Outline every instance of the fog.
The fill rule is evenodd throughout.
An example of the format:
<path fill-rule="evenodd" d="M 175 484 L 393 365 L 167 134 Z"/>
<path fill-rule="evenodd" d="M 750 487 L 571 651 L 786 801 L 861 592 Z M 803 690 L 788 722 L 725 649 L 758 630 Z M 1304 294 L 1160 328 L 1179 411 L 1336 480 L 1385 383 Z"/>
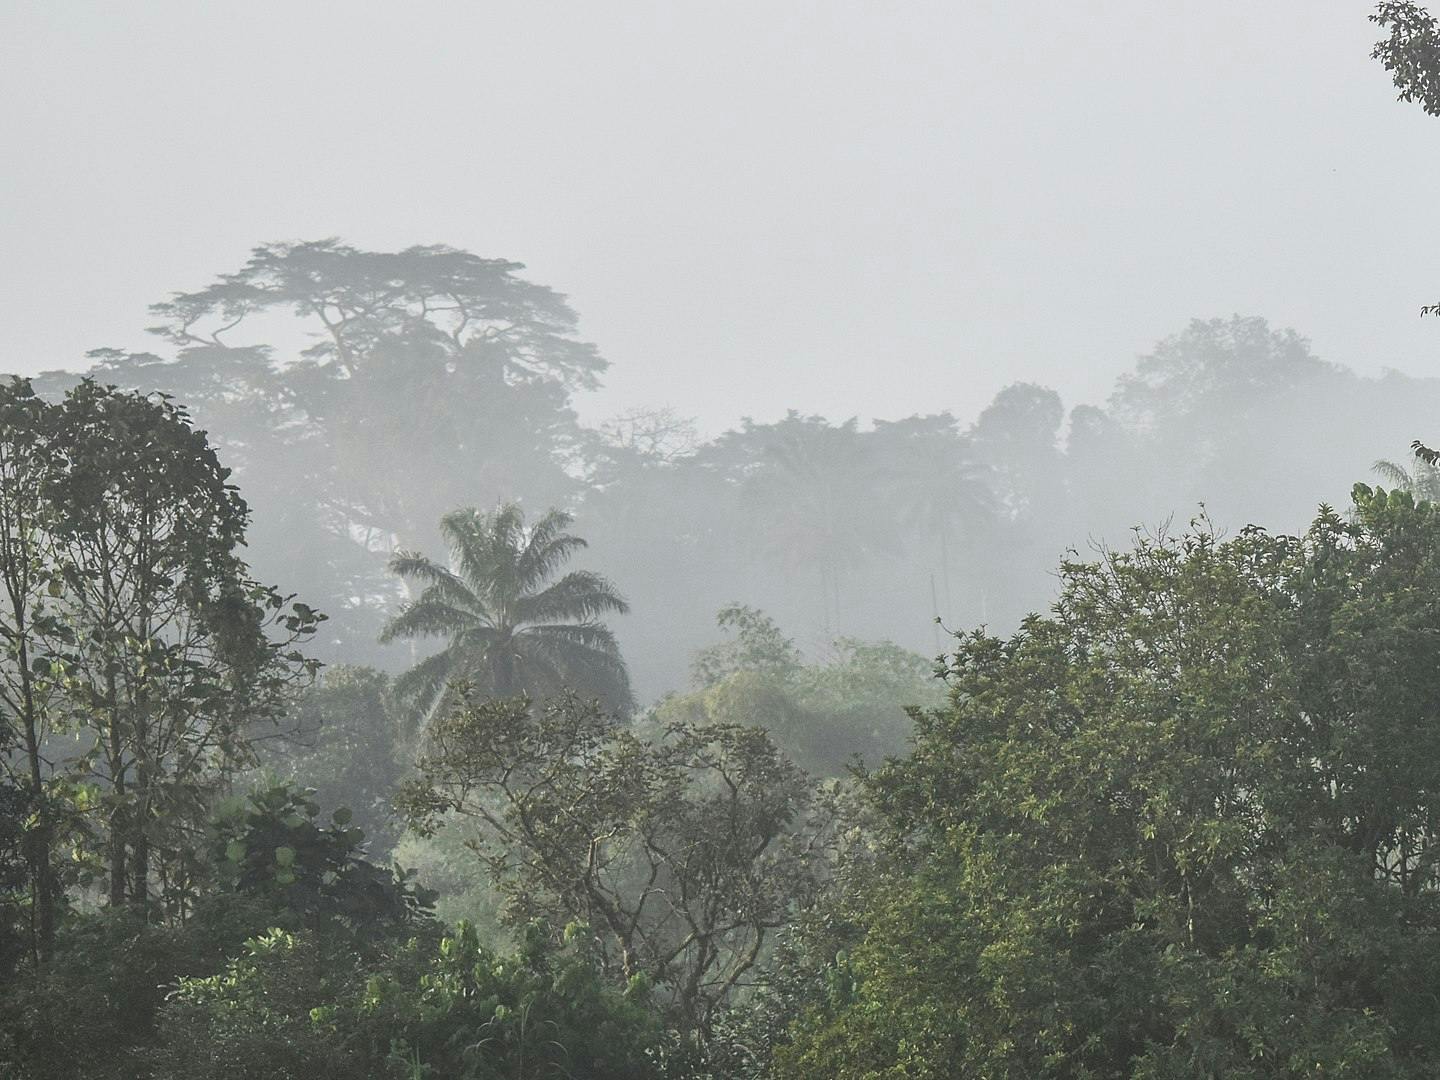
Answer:
<path fill-rule="evenodd" d="M 1413 2 L 920 2 L 251 2 L 0 0 L 0 1077 L 22 1080 L 211 1080 L 562 1076 L 604 1080 L 874 1080 L 878 1077 L 1440 1076 L 1440 1022 L 1416 989 L 1440 983 L 1440 228 L 1440 21 Z"/>
<path fill-rule="evenodd" d="M 250 554 L 257 569 L 330 613 L 325 659 L 403 667 L 414 654 L 374 639 L 402 592 L 384 565 L 395 548 L 436 549 L 439 515 L 462 505 L 569 509 L 589 557 L 634 603 L 617 628 L 642 701 L 679 688 L 726 602 L 765 609 L 814 654 L 845 636 L 933 651 L 946 627 L 1007 626 L 1046 602 L 1058 559 L 1206 509 L 1224 527 L 1299 528 L 1318 501 L 1344 502 L 1349 485 L 1432 429 L 1440 385 L 1428 377 L 1437 328 L 1416 314 L 1440 268 L 1433 244 L 1440 149 L 1372 63 L 1363 7 L 1225 3 L 1158 12 L 1149 4 L 907 5 L 903 13 L 871 5 L 423 5 L 203 7 L 10 4 L 3 9 L 3 287 L 8 300 L 0 341 L 9 368 L 59 392 L 102 346 L 105 379 L 175 393 L 221 445 L 255 511 Z M 294 366 L 324 327 L 266 303 L 215 346 L 172 331 L 190 316 L 163 311 L 169 342 L 148 335 L 150 305 L 237 273 L 254 244 L 343 237 L 324 273 L 406 275 L 399 261 L 356 271 L 364 255 L 435 243 L 514 263 L 504 281 L 555 289 L 556 334 L 499 383 L 455 371 L 466 342 L 416 344 L 397 323 L 380 326 L 344 385 L 321 359 Z M 561 340 L 586 358 L 580 371 L 543 354 Z M 229 321 L 219 293 L 198 294 L 213 327 Z"/>
<path fill-rule="evenodd" d="M 575 406 L 590 424 L 635 407 L 672 406 L 713 437 L 747 417 L 774 421 L 791 408 L 833 417 L 890 418 L 945 409 L 970 422 L 1001 387 L 1023 379 L 1054 387 L 1068 403 L 1099 403 L 1139 355 L 1192 318 L 1254 313 L 1311 337 L 1318 355 L 1362 372 L 1428 372 L 1436 330 L 1414 317 L 1440 267 L 1433 243 L 1440 150 L 1420 110 L 1395 107 L 1393 87 L 1367 56 L 1373 36 L 1363 3 L 977 3 L 724 5 L 515 3 L 145 5 L 0 3 L 0 233 L 6 367 L 27 373 L 76 364 L 93 347 L 147 348 L 145 306 L 239 264 L 254 243 L 335 235 L 376 251 L 437 242 L 526 263 L 530 277 L 570 296 L 583 332 L 614 364 L 598 392 L 576 395 Z"/>

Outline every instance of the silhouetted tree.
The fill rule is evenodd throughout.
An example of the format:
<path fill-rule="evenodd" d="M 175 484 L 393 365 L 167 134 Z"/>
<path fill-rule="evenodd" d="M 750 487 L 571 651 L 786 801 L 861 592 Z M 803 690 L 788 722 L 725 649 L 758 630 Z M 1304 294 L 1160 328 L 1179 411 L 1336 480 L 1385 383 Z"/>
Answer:
<path fill-rule="evenodd" d="M 400 551 L 390 560 L 392 572 L 425 587 L 385 628 L 381 641 L 420 637 L 445 637 L 448 645 L 397 679 L 397 690 L 431 709 L 454 679 L 464 679 L 500 698 L 525 693 L 544 697 L 566 687 L 604 698 L 613 708 L 630 706 L 628 676 L 613 635 L 596 617 L 628 611 L 628 605 L 608 580 L 589 571 L 572 571 L 551 582 L 552 575 L 587 541 L 564 531 L 573 519 L 562 511 L 552 509 L 527 529 L 523 510 L 511 502 L 488 514 L 472 509 L 457 510 L 443 517 L 440 527 L 451 552 L 450 568 L 417 553 Z"/>
<path fill-rule="evenodd" d="M 955 617 L 951 585 L 951 554 L 955 540 L 973 536 L 977 526 L 994 515 L 997 509 L 993 493 L 985 481 L 986 470 L 974 457 L 967 439 L 958 432 L 954 418 L 948 412 L 933 416 L 918 416 L 891 422 L 876 420 L 874 434 L 887 493 L 886 505 L 905 527 L 917 529 L 936 538 L 945 617 Z"/>

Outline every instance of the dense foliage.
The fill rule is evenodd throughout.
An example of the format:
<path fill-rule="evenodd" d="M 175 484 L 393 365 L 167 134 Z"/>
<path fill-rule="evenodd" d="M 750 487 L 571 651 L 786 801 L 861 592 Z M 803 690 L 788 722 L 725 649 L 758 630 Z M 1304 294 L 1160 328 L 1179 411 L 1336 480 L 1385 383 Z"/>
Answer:
<path fill-rule="evenodd" d="M 422 830 L 448 811 L 476 820 L 475 852 L 485 858 L 507 898 L 511 921 L 544 920 L 555 926 L 578 919 L 595 928 L 604 964 L 624 984 L 638 980 L 662 991 L 681 1029 L 706 1036 L 737 988 L 753 977 L 771 934 L 788 923 L 791 906 L 808 902 L 818 891 L 832 814 L 807 779 L 758 728 L 731 724 L 673 725 L 657 738 L 646 740 L 593 707 L 570 697 L 534 706 L 524 699 L 486 700 L 467 690 L 455 710 L 434 724 L 403 803 Z"/>
<path fill-rule="evenodd" d="M 1440 694 L 1440 509 L 1359 486 L 1351 518 L 1325 510 L 1303 537 L 1273 536 L 1255 528 L 1224 541 L 1203 523 L 1181 536 L 1145 538 L 1096 562 L 1068 562 L 1051 616 L 1030 618 L 1011 639 L 968 634 L 949 662 L 950 707 L 922 715 L 913 754 L 874 773 L 868 785 L 890 843 L 904 850 L 896 866 L 870 885 L 859 943 L 834 962 L 830 993 L 807 1014 L 779 1072 L 787 1077 L 1109 1076 L 1432 1076 L 1440 1066 L 1440 1032 L 1420 990 L 1440 977 L 1440 803 L 1440 742 L 1435 741 Z"/>
<path fill-rule="evenodd" d="M 1196 320 L 1140 358 L 1103 405 L 1071 408 L 1040 385 L 1009 385 L 964 425 L 949 411 L 865 424 L 794 413 L 705 438 L 664 408 L 585 428 L 571 406 L 607 368 L 561 295 L 519 277 L 523 266 L 437 245 L 382 253 L 325 240 L 261 245 L 243 267 L 152 308 L 173 357 L 97 349 L 90 378 L 60 373 L 0 385 L 0 1080 L 319 1080 L 358 1077 L 447 1080 L 945 1080 L 953 1078 L 1428 1078 L 1440 1069 L 1440 503 L 1440 454 L 1389 457 L 1437 413 L 1440 380 L 1356 377 L 1257 317 Z M 1415 3 L 1384 2 L 1375 53 L 1405 99 L 1440 113 L 1440 29 Z M 1364 486 L 1289 535 L 1339 481 L 1369 461 L 1395 491 Z M 1119 530 L 1207 499 L 1218 513 L 1112 545 Z M 246 336 L 290 315 L 312 338 L 293 356 Z M 333 618 L 265 583 L 295 582 Z"/>

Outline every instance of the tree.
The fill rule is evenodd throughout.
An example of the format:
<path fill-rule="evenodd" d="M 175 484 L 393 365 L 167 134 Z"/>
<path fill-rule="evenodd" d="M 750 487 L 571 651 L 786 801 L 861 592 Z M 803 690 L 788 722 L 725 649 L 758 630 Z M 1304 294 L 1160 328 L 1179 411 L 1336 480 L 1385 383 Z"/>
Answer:
<path fill-rule="evenodd" d="M 313 673 L 316 665 L 297 650 L 324 617 L 252 579 L 238 554 L 250 514 L 206 438 L 192 427 L 186 413 L 165 398 L 125 393 L 84 380 L 52 412 L 55 461 L 41 488 L 51 516 L 48 526 L 61 574 L 56 597 L 74 644 L 56 664 L 67 711 L 83 733 L 77 766 L 88 782 L 103 787 L 110 903 L 147 905 L 156 873 L 162 896 L 171 904 L 184 904 L 194 860 L 194 839 L 207 814 L 207 780 L 250 762 L 253 725 L 278 720 L 292 685 Z"/>
<path fill-rule="evenodd" d="M 32 957 L 38 952 L 34 918 L 30 917 L 35 898 L 30 888 L 35 873 L 31 854 L 32 844 L 27 843 L 27 822 L 32 816 L 28 792 L 0 774 L 0 975 L 9 980 L 17 966 L 28 952 Z M 0 753 L 7 748 L 0 743 Z"/>
<path fill-rule="evenodd" d="M 629 606 L 607 579 L 586 571 L 572 571 L 552 582 L 551 577 L 586 541 L 565 531 L 573 519 L 566 513 L 552 509 L 528 528 L 520 506 L 508 502 L 489 515 L 474 509 L 457 510 L 442 518 L 441 529 L 451 551 L 451 569 L 415 552 L 398 552 L 391 561 L 391 572 L 425 586 L 418 599 L 406 604 L 384 630 L 381 641 L 420 637 L 444 637 L 449 641 L 441 651 L 416 665 L 397 681 L 397 690 L 433 709 L 452 680 L 463 679 L 481 686 L 498 698 L 527 693 L 540 698 L 567 687 L 599 696 L 618 709 L 631 705 L 628 677 L 612 632 L 595 618 L 606 613 L 625 613 Z"/>
<path fill-rule="evenodd" d="M 57 834 L 57 808 L 46 759 L 46 744 L 57 725 L 48 702 L 56 687 L 50 673 L 54 650 L 74 638 L 57 616 L 55 599 L 64 583 L 50 534 L 51 512 L 44 490 L 58 466 L 51 412 L 24 380 L 14 379 L 0 389 L 0 633 L 4 642 L 0 674 L 0 699 L 7 717 L 0 731 L 0 773 L 18 773 L 15 798 L 22 797 L 29 812 L 16 820 L 30 823 L 18 832 L 26 856 L 30 897 L 29 950 L 36 959 L 47 956 L 53 944 L 58 894 L 53 852 Z"/>
<path fill-rule="evenodd" d="M 945 617 L 955 618 L 956 612 L 951 586 L 951 547 L 956 539 L 975 535 L 977 525 L 995 516 L 995 499 L 984 479 L 984 472 L 949 413 L 932 416 L 917 416 L 895 422 L 875 421 L 875 439 L 881 443 L 879 454 L 895 511 L 902 522 L 934 536 L 937 542 Z"/>
<path fill-rule="evenodd" d="M 820 661 L 806 664 L 794 644 L 765 613 L 742 605 L 729 605 L 717 615 L 717 625 L 733 636 L 698 652 L 692 668 L 693 692 L 667 696 L 642 720 L 647 729 L 662 731 L 677 724 L 757 726 L 764 729 L 790 759 L 816 776 L 844 777 L 857 758 L 873 766 L 889 755 L 903 753 L 911 725 L 907 712 L 910 707 L 936 705 L 941 699 L 933 661 L 889 643 L 840 638 Z"/>
<path fill-rule="evenodd" d="M 177 991 L 226 972 L 231 962 L 249 955 L 246 942 L 270 936 L 304 941 L 307 985 L 297 1001 L 279 979 L 257 988 L 257 1038 L 315 1046 L 305 1032 L 326 1029 L 311 1010 L 359 1002 L 370 981 L 415 975 L 408 1001 L 419 1014 L 425 987 L 412 966 L 391 963 L 398 957 L 430 958 L 442 934 L 426 914 L 427 895 L 409 879 L 364 857 L 362 838 L 340 811 L 327 823 L 307 793 L 284 787 L 257 790 L 249 798 L 221 800 L 200 853 L 202 892 L 181 922 L 157 926 L 134 908 L 70 911 L 47 962 L 22 968 L 14 979 L 0 979 L 0 1073 L 8 1080 L 68 1080 L 81 1075 L 99 1080 L 133 1080 L 161 1075 L 167 1043 L 198 1070 L 189 1076 L 212 1076 L 200 1066 L 236 1076 L 265 1076 L 270 1053 L 283 1059 L 291 1047 L 250 1045 L 254 1058 L 228 1056 L 225 1033 L 244 1026 L 244 1019 L 186 1017 L 183 1023 L 171 1007 Z M 363 1039 L 379 1059 L 345 1073 L 347 1046 L 319 1039 L 343 1076 L 388 1076 L 384 1062 L 398 1028 L 384 1031 L 388 1016 L 375 1019 L 374 1039 Z M 485 1019 L 467 1010 L 451 1028 Z M 311 1059 L 309 1075 L 322 1076 L 330 1065 Z M 330 998 L 317 988 L 339 986 L 344 990 Z M 0 870 L 5 851 L 0 835 Z"/>
<path fill-rule="evenodd" d="M 522 699 L 491 700 L 466 692 L 456 708 L 436 719 L 404 803 L 417 827 L 428 828 L 444 813 L 459 813 L 480 826 L 475 842 L 507 896 L 512 923 L 584 921 L 598 937 L 605 966 L 620 981 L 644 979 L 663 992 L 681 1029 L 705 1036 L 736 989 L 755 973 L 770 937 L 812 896 L 822 877 L 831 816 L 804 775 L 779 752 L 762 730 L 734 725 L 674 725 L 656 741 L 645 741 L 594 707 L 568 696 L 534 707 Z"/>
<path fill-rule="evenodd" d="M 1372 57 L 1379 60 L 1391 75 L 1399 93 L 1399 100 L 1419 103 L 1428 115 L 1440 116 L 1440 23 L 1423 7 L 1410 0 L 1383 0 L 1369 17 L 1371 21 L 1389 31 L 1389 37 L 1375 44 Z M 1440 463 L 1440 452 L 1417 440 L 1411 446 L 1418 460 L 1429 467 Z M 1440 314 L 1440 302 L 1422 306 L 1421 316 Z"/>
<path fill-rule="evenodd" d="M 357 1077 L 462 1077 L 474 1080 L 534 1080 L 579 1076 L 591 1080 L 657 1080 L 662 1037 L 641 987 L 619 992 L 605 984 L 581 927 L 572 927 L 561 944 L 533 931 L 516 954 L 502 955 L 482 944 L 472 927 L 463 923 L 437 943 L 420 940 L 366 965 L 329 950 L 312 936 L 275 930 L 249 940 L 243 953 L 213 976 L 185 978 L 164 1008 L 162 1045 L 145 1056 L 146 1076 L 159 1080 L 284 1080 L 301 1075 L 321 1080 Z"/>
<path fill-rule="evenodd" d="M 321 824 L 313 790 L 278 785 L 252 791 L 245 800 L 220 807 L 212 823 L 210 860 L 223 892 L 262 897 L 284 915 L 292 927 L 340 934 L 353 944 L 395 935 L 425 921 L 436 896 L 412 884 L 405 873 L 375 865 L 364 856 L 365 831 L 352 824 L 351 810 L 340 806 L 331 815 L 330 824 Z"/>
<path fill-rule="evenodd" d="M 1429 1077 L 1440 1068 L 1440 1023 L 1416 994 L 1440 975 L 1440 738 L 1436 723 L 1440 677 L 1440 512 L 1405 495 L 1359 487 L 1352 519 L 1324 509 L 1304 537 L 1272 536 L 1253 528 L 1226 542 L 1202 523 L 1183 536 L 1141 538 L 1133 549 L 1062 567 L 1062 591 L 1049 617 L 1034 616 L 1008 641 L 978 633 L 959 639 L 949 670 L 951 705 L 920 717 L 914 755 L 877 771 L 868 788 L 896 861 L 865 903 L 863 940 L 829 967 L 828 992 L 780 1053 L 782 1078 L 1009 1076 Z"/>
<path fill-rule="evenodd" d="M 375 638 L 396 596 L 384 565 L 396 548 L 427 548 L 436 521 L 456 504 L 528 497 L 546 505 L 568 503 L 579 490 L 576 467 L 588 442 L 569 404 L 572 392 L 596 385 L 607 365 L 593 347 L 576 336 L 577 317 L 562 295 L 524 279 L 521 264 L 435 245 L 390 252 L 367 251 L 333 240 L 261 244 L 244 265 L 153 307 L 156 333 L 172 347 L 165 356 L 107 348 L 91 352 L 95 380 L 129 389 L 171 393 L 209 431 L 258 511 L 249 537 L 253 563 L 264 579 L 305 582 L 308 595 L 333 617 L 326 634 L 329 655 L 351 662 L 378 662 Z M 54 371 L 35 383 L 45 396 L 72 388 L 76 376 Z"/>
<path fill-rule="evenodd" d="M 1371 468 L 1383 481 L 1395 489 L 1405 491 L 1418 501 L 1440 502 L 1440 466 L 1416 450 L 1414 465 L 1408 469 L 1398 463 L 1388 460 L 1377 460 Z"/>
<path fill-rule="evenodd" d="M 301 436 L 306 462 L 330 507 L 345 523 L 378 532 L 382 542 L 414 543 L 459 492 L 441 478 L 453 475 L 499 499 L 524 491 L 536 497 L 560 498 L 567 490 L 557 458 L 575 438 L 567 401 L 570 390 L 594 388 L 607 365 L 592 345 L 575 339 L 576 316 L 560 294 L 517 277 L 523 265 L 440 246 L 417 246 L 393 253 L 367 251 L 331 240 L 258 245 L 245 266 L 197 292 L 179 293 L 151 309 L 162 320 L 155 329 L 194 363 L 223 363 L 247 322 L 274 311 L 289 311 L 302 318 L 318 338 L 279 379 Z M 457 453 L 470 467 L 455 471 Z M 442 482 L 416 485 L 416 475 Z"/>
<path fill-rule="evenodd" d="M 870 446 L 853 419 L 834 426 L 818 416 L 803 416 L 791 410 L 782 422 L 760 426 L 746 418 L 741 429 L 721 435 L 701 457 L 701 464 L 723 463 L 740 488 L 745 538 L 792 574 L 812 574 L 819 587 L 821 624 L 828 635 L 841 623 L 842 575 L 891 542 L 893 533 L 887 520 L 866 510 L 879 501 L 881 480 Z"/>
<path fill-rule="evenodd" d="M 1392 76 L 1401 101 L 1418 102 L 1429 115 L 1440 115 L 1440 26 L 1424 7 L 1409 0 L 1383 0 L 1369 16 L 1370 20 L 1389 32 L 1388 38 L 1377 43 L 1372 54 Z"/>
<path fill-rule="evenodd" d="M 326 668 L 294 703 L 281 738 L 267 741 L 258 753 L 263 767 L 301 786 L 315 789 L 319 802 L 350 808 L 356 824 L 383 851 L 398 841 L 399 828 L 389 800 L 414 759 L 417 722 L 415 711 L 396 699 L 389 675 L 369 668 L 338 665 Z"/>

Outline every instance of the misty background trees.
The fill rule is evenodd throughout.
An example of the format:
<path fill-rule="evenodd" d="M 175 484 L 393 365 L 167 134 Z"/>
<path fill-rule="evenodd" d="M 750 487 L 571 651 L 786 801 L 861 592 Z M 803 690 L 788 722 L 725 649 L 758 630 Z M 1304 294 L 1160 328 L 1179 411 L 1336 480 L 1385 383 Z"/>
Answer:
<path fill-rule="evenodd" d="M 635 411 L 588 428 L 575 409 L 607 369 L 562 296 L 522 277 L 523 265 L 437 245 L 375 253 L 333 239 L 264 244 L 243 267 L 153 307 L 167 355 L 96 349 L 90 369 L 0 387 L 0 1078 L 638 1078 L 661 1080 L 1028 1076 L 1432 1078 L 1440 1068 L 1440 1031 L 1429 990 L 1440 975 L 1440 520 L 1435 453 L 1409 439 L 1434 427 L 1436 379 L 1358 375 L 1315 355 L 1302 335 L 1244 315 L 1191 321 L 1138 358 L 1102 403 L 1075 405 L 1036 382 L 907 417 L 823 417 L 799 410 L 706 436 L 674 410 Z M 1372 18 L 1391 35 L 1374 50 L 1406 97 L 1435 112 L 1440 25 L 1412 3 L 1382 3 Z M 1369 467 L 1391 487 L 1348 484 Z"/>
<path fill-rule="evenodd" d="M 845 1004 L 816 995 L 823 982 L 888 978 L 835 959 L 893 916 L 869 905 L 897 856 L 874 788 L 857 795 L 852 779 L 918 748 L 948 706 L 934 661 L 962 633 L 1027 636 L 1054 596 L 1061 562 L 1130 545 L 1132 530 L 1204 513 L 1217 542 L 1257 522 L 1283 536 L 1369 471 L 1420 498 L 1434 486 L 1433 467 L 1406 450 L 1440 412 L 1440 378 L 1364 377 L 1315 355 L 1303 336 L 1251 315 L 1195 320 L 1153 346 L 1098 404 L 1068 404 L 1043 384 L 1014 383 L 986 403 L 937 401 L 933 413 L 897 418 L 822 417 L 797 410 L 705 437 L 674 411 L 634 412 L 589 429 L 574 408 L 607 368 L 561 296 L 524 278 L 521 265 L 438 246 L 374 253 L 329 240 L 263 245 L 241 269 L 154 307 L 167 354 L 98 349 L 85 375 L 56 371 L 10 390 L 11 441 L 0 474 L 14 649 L 4 688 L 15 716 L 1 794 L 18 835 L 0 834 L 0 872 L 32 900 L 14 910 L 25 931 L 0 945 L 12 958 L 49 951 L 54 922 L 85 897 L 157 949 L 174 919 L 197 927 L 155 968 L 184 990 L 166 1015 L 227 1016 L 249 1061 L 271 1052 L 241 1005 L 252 985 L 288 1000 L 348 1001 L 347 1037 L 420 1039 L 434 1018 L 412 1006 L 449 959 L 401 949 L 410 934 L 439 934 L 429 904 L 460 926 L 443 949 L 522 948 L 525 979 L 558 964 L 594 997 L 545 999 L 550 1024 L 578 1005 L 627 1030 L 627 1069 L 665 1058 L 671 1076 L 747 1068 L 796 1038 L 796 1075 L 825 1073 L 832 1036 L 863 1058 Z M 281 649 L 249 614 L 219 638 L 165 569 L 176 559 L 230 602 L 278 611 L 280 587 L 304 597 L 292 626 L 309 644 L 289 665 L 328 665 L 308 689 L 280 694 L 293 671 L 246 667 L 245 651 Z M 126 1046 L 150 1069 L 199 1067 L 187 1048 L 164 1040 L 161 1003 L 143 997 Z M 276 1073 L 338 1052 L 301 1024 Z M 344 960 L 366 912 L 390 912 L 370 960 Z M 389 1020 L 355 979 L 378 964 L 395 983 Z M 157 666 L 149 632 L 130 616 L 182 621 Z M 60 959 L 31 1004 L 83 977 Z M 473 998 L 464 993 L 444 1021 L 474 1031 Z M 233 783 L 260 785 L 247 810 L 221 798 Z M 357 917 L 313 925 L 327 903 Z M 392 857 L 416 868 L 416 878 L 380 866 Z"/>
<path fill-rule="evenodd" d="M 1366 378 L 1315 355 L 1301 333 L 1248 315 L 1193 320 L 1137 359 L 1103 403 L 1067 403 L 1042 385 L 1016 383 L 988 402 L 942 402 L 926 417 L 822 417 L 795 411 L 775 422 L 746 421 L 709 439 L 671 412 L 633 413 L 593 430 L 578 423 L 573 404 L 607 369 L 562 296 L 525 278 L 520 264 L 436 246 L 375 253 L 330 240 L 261 245 L 247 264 L 197 291 L 178 293 L 152 309 L 168 355 L 99 349 L 89 374 L 122 387 L 175 394 L 216 442 L 255 509 L 249 558 L 267 578 L 296 583 L 329 618 L 316 651 L 327 662 L 371 664 L 399 674 L 412 660 L 406 647 L 378 641 L 404 586 L 387 569 L 396 551 L 443 551 L 438 522 L 460 506 L 491 510 L 512 501 L 534 516 L 559 508 L 589 543 L 586 568 L 619 584 L 635 613 L 612 623 L 640 703 L 684 687 L 692 653 L 711 642 L 714 613 L 734 601 L 768 611 L 818 660 L 838 637 L 891 641 L 930 656 L 937 652 L 936 615 L 949 627 L 1009 627 L 1053 593 L 1049 570 L 1067 550 L 1123 541 L 1132 526 L 1191 515 L 1201 503 L 1223 529 L 1259 520 L 1276 529 L 1297 529 L 1317 497 L 1335 501 L 1378 459 L 1409 465 L 1407 446 L 1440 406 L 1440 380 L 1395 373 Z M 73 384 L 76 376 L 54 371 L 35 383 L 50 396 Z"/>

